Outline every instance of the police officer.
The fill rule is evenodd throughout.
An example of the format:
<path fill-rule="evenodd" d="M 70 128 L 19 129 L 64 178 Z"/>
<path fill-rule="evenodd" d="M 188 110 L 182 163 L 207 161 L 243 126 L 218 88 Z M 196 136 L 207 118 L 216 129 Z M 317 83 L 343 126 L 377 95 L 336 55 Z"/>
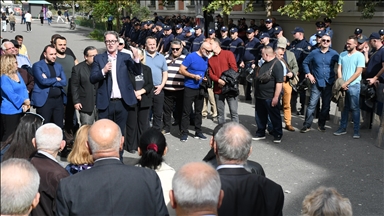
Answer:
<path fill-rule="evenodd" d="M 323 37 L 326 33 L 325 30 L 321 30 L 317 32 L 316 35 L 316 44 L 311 47 L 311 51 L 315 50 L 316 49 L 320 48 L 321 41 L 322 35 Z"/>
<path fill-rule="evenodd" d="M 254 36 L 254 29 L 250 28 L 249 27 L 246 31 L 246 33 L 247 39 L 244 48 L 244 54 L 241 62 L 240 65 L 241 68 L 250 68 L 252 64 L 253 64 L 259 60 L 260 56 L 260 52 L 258 52 L 258 48 L 260 44 L 260 41 L 256 38 Z M 252 85 L 246 81 L 244 83 L 245 100 L 252 100 L 251 95 L 251 87 Z"/>
<path fill-rule="evenodd" d="M 324 18 L 325 28 L 325 34 L 329 35 L 332 39 L 333 35 L 333 29 L 332 31 L 330 24 L 331 26 L 332 20 L 330 18 L 326 17 Z"/>
<path fill-rule="evenodd" d="M 139 40 L 138 38 L 139 42 L 139 46 L 144 47 L 146 38 L 151 35 L 151 31 L 150 27 L 152 23 L 151 21 L 147 21 L 143 23 L 143 27 L 139 35 Z"/>
<path fill-rule="evenodd" d="M 316 45 L 317 41 L 316 37 L 317 37 L 316 35 L 318 31 L 326 30 L 325 29 L 325 23 L 321 21 L 317 21 L 319 22 L 316 22 L 316 33 L 314 34 L 310 37 L 309 42 L 312 45 L 310 46 Z"/>
<path fill-rule="evenodd" d="M 175 38 L 181 39 L 183 36 L 182 32 L 183 33 L 182 25 L 179 24 L 175 26 Z"/>
<path fill-rule="evenodd" d="M 189 52 L 191 50 L 193 39 L 194 41 L 194 36 L 192 35 L 192 31 L 191 33 L 192 28 L 187 26 L 188 27 L 185 27 L 183 31 L 184 31 L 184 33 L 180 38 L 181 41 L 183 41 L 185 49 Z"/>
<path fill-rule="evenodd" d="M 272 42 L 271 40 L 270 42 L 270 35 L 267 33 L 262 33 L 259 38 L 262 45 L 263 44 L 265 46 L 269 46 L 273 48 L 275 47 L 275 42 L 277 41 Z"/>
<path fill-rule="evenodd" d="M 295 28 L 292 32 L 294 39 L 291 43 L 289 47 L 287 47 L 287 49 L 294 53 L 298 64 L 299 66 L 299 80 L 302 81 L 305 77 L 305 75 L 302 64 L 307 55 L 309 54 L 311 50 L 311 46 L 307 41 L 304 36 L 304 29 L 300 27 L 295 27 Z M 305 92 L 300 93 L 300 98 L 301 108 L 298 112 L 298 114 L 303 115 L 304 115 L 305 105 Z M 292 93 L 291 103 L 291 107 L 295 112 L 296 108 L 297 94 L 294 90 Z"/>
<path fill-rule="evenodd" d="M 232 39 L 229 45 L 229 50 L 234 53 L 237 65 L 241 65 L 240 64 L 243 58 L 244 52 L 244 44 L 243 40 L 238 37 L 238 30 L 237 28 L 233 28 L 230 30 L 231 38 Z"/>
<path fill-rule="evenodd" d="M 159 44 L 161 43 L 160 41 L 162 37 L 163 39 L 164 33 L 163 26 L 164 24 L 162 22 L 158 21 L 157 20 L 156 25 L 157 32 L 155 36 L 157 40 L 157 43 Z"/>
<path fill-rule="evenodd" d="M 171 26 L 166 25 L 163 29 L 164 31 L 164 37 L 162 39 L 162 44 L 160 46 L 160 53 L 167 53 L 169 51 L 171 42 L 174 38 L 174 35 L 172 34 L 172 30 Z"/>
<path fill-rule="evenodd" d="M 229 45 L 231 42 L 231 38 L 228 37 L 228 28 L 225 26 L 223 26 L 220 31 L 221 35 L 220 44 L 221 42 L 221 48 L 224 50 L 229 50 Z"/>
<path fill-rule="evenodd" d="M 205 39 L 205 37 L 202 33 L 202 30 L 200 26 L 196 25 L 194 28 L 195 32 L 195 36 L 192 43 L 192 46 L 190 51 L 191 53 L 199 50 L 200 48 L 200 46 Z"/>
<path fill-rule="evenodd" d="M 131 44 L 136 47 L 139 42 L 139 36 L 141 31 L 140 29 L 141 25 L 140 22 L 136 22 L 135 24 L 134 22 L 134 28 L 131 32 L 129 36 L 129 37 L 131 40 Z"/>
<path fill-rule="evenodd" d="M 208 32 L 208 38 L 212 38 L 210 39 L 216 38 L 215 30 L 213 29 L 209 29 Z"/>
<path fill-rule="evenodd" d="M 265 21 L 265 28 L 263 32 L 261 33 L 265 33 L 269 34 L 269 37 L 271 41 L 274 41 L 275 39 L 273 24 L 272 20 L 271 18 L 267 18 Z"/>

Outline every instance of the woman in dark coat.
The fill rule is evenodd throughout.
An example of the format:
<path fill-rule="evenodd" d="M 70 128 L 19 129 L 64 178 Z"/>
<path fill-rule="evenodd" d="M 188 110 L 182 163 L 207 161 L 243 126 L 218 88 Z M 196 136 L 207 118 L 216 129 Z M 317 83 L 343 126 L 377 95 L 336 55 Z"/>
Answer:
<path fill-rule="evenodd" d="M 152 104 L 153 91 L 154 87 L 152 79 L 152 73 L 150 68 L 145 65 L 145 56 L 143 50 L 139 49 L 138 52 L 142 64 L 141 67 L 141 74 L 136 76 L 132 73 L 130 74 L 130 78 L 133 85 L 138 103 L 133 107 L 128 107 L 128 117 L 126 125 L 125 134 L 125 150 L 131 153 L 136 153 L 138 147 L 138 143 L 142 133 L 149 128 L 149 111 Z"/>

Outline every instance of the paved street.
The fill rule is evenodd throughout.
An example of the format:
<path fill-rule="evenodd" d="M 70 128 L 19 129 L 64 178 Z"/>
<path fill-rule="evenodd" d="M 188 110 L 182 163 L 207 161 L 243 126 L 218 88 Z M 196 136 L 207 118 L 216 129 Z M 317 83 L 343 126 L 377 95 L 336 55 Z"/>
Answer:
<path fill-rule="evenodd" d="M 273 137 L 267 135 L 267 140 L 253 141 L 253 150 L 249 159 L 259 162 L 263 167 L 268 178 L 282 185 L 285 195 L 284 215 L 300 215 L 302 199 L 311 191 L 322 185 L 335 187 L 343 195 L 351 199 L 354 215 L 384 215 L 384 191 L 383 187 L 384 153 L 383 149 L 376 147 L 375 143 L 378 127 L 376 123 L 374 128 L 361 130 L 361 139 L 352 139 L 353 130 L 350 123 L 347 135 L 339 136 L 332 135 L 338 126 L 333 123 L 332 119 L 335 112 L 335 104 L 332 104 L 331 115 L 331 121 L 327 122 L 326 132 L 317 131 L 317 125 L 315 121 L 310 132 L 304 134 L 299 132 L 303 122 L 302 116 L 293 115 L 292 123 L 297 132 L 284 131 L 282 142 L 278 144 L 273 143 Z M 45 45 L 49 43 L 52 34 L 58 33 L 67 38 L 67 45 L 72 49 L 79 61 L 83 60 L 82 50 L 87 46 L 92 45 L 100 49 L 104 48 L 104 44 L 86 37 L 91 29 L 78 27 L 75 31 L 69 30 L 69 24 L 58 24 L 54 22 L 52 26 L 45 25 L 41 26 L 37 20 L 32 22 L 32 32 L 27 33 L 24 25 L 16 23 L 16 33 L 2 32 L 2 37 L 11 39 L 17 34 L 22 34 L 24 38 L 24 43 L 27 47 L 32 63 L 37 61 Z M 209 150 L 208 141 L 197 140 L 190 136 L 188 141 L 184 143 L 179 141 L 177 127 L 173 127 L 170 135 L 166 135 L 169 150 L 165 158 L 166 162 L 171 166 L 177 169 L 187 162 L 201 160 Z M 251 103 L 239 102 L 239 112 L 240 122 L 246 126 L 254 135 L 256 129 L 254 117 L 254 107 Z M 210 119 L 204 119 L 203 124 L 203 133 L 210 136 L 215 125 Z M 129 162 L 138 157 L 125 152 L 125 161 Z M 191 127 L 190 135 L 194 134 L 193 127 Z M 227 119 L 229 114 L 227 109 Z"/>

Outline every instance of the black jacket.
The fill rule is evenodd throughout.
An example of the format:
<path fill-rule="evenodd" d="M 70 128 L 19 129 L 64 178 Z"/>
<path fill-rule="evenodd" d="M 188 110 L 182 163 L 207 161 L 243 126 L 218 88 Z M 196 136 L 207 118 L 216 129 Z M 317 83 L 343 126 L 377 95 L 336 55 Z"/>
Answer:
<path fill-rule="evenodd" d="M 226 82 L 222 89 L 222 94 L 231 97 L 235 97 L 239 95 L 238 81 L 239 73 L 235 71 L 232 69 L 228 69 L 228 70 L 223 72 L 220 78 Z"/>
<path fill-rule="evenodd" d="M 72 71 L 71 80 L 71 88 L 73 104 L 81 103 L 82 107 L 81 112 L 89 112 L 87 113 L 93 112 L 95 106 L 96 92 L 97 84 L 91 84 L 89 76 L 90 78 L 91 69 L 89 65 L 84 61 L 73 67 Z"/>
<path fill-rule="evenodd" d="M 152 76 L 151 68 L 147 66 L 142 64 L 142 71 L 144 80 L 144 84 L 143 87 L 146 91 L 146 93 L 142 95 L 142 98 L 140 102 L 139 100 L 137 105 L 141 107 L 141 108 L 146 107 L 151 107 L 152 105 L 152 101 L 154 88 Z M 131 72 L 129 77 L 132 83 L 134 89 L 136 89 L 135 74 Z"/>

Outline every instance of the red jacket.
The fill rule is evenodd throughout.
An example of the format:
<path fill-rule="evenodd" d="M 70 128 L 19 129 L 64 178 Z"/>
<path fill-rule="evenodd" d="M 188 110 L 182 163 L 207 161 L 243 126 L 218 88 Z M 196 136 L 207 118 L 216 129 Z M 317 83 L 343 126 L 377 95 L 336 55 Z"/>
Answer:
<path fill-rule="evenodd" d="M 219 54 L 211 57 L 208 62 L 208 72 L 210 77 L 214 82 L 214 88 L 213 90 L 215 94 L 221 94 L 221 89 L 218 84 L 218 80 L 219 80 L 223 72 L 231 68 L 237 72 L 238 70 L 236 61 L 234 55 L 231 51 L 225 50 L 221 50 Z"/>

